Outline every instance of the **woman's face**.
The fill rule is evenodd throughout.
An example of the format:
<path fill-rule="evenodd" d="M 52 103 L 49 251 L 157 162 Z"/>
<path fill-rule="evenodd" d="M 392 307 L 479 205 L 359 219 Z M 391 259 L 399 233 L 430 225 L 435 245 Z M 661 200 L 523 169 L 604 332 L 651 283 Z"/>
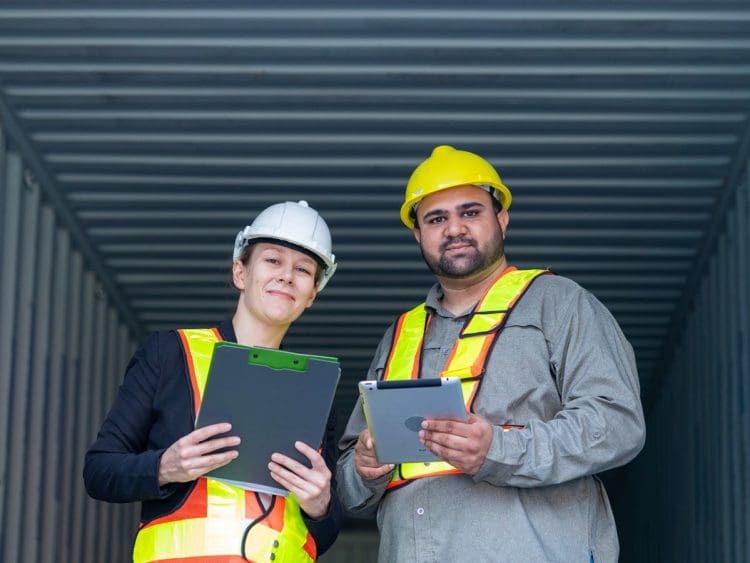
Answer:
<path fill-rule="evenodd" d="M 318 265 L 310 256 L 294 249 L 270 243 L 263 242 L 253 245 L 246 265 L 238 260 L 233 263 L 233 280 L 237 288 L 241 290 L 240 301 L 255 318 L 272 325 L 289 324 L 298 318 L 313 302 L 317 294 L 316 283 L 316 276 Z"/>

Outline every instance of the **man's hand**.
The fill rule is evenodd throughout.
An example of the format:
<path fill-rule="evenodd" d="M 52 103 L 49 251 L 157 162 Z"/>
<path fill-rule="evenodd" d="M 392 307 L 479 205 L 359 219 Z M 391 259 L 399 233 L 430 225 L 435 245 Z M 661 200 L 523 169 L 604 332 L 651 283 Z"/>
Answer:
<path fill-rule="evenodd" d="M 322 518 L 327 512 L 331 497 L 330 485 L 331 481 L 331 474 L 322 456 L 315 450 L 301 441 L 296 441 L 294 447 L 311 461 L 312 469 L 287 456 L 279 453 L 273 453 L 268 467 L 272 478 L 291 492 L 295 494 L 302 510 L 310 517 L 314 519 Z"/>
<path fill-rule="evenodd" d="M 237 447 L 240 443 L 240 438 L 236 436 L 230 436 L 215 438 L 213 437 L 231 431 L 231 423 L 219 423 L 195 430 L 173 443 L 161 456 L 158 477 L 160 486 L 175 482 L 187 482 L 192 481 L 214 469 L 226 465 L 238 456 L 238 452 L 234 450 L 218 453 L 212 453 L 217 450 L 229 447 Z"/>
<path fill-rule="evenodd" d="M 491 425 L 484 419 L 469 412 L 468 422 L 462 422 L 453 420 L 439 419 L 424 420 L 419 434 L 420 440 L 428 449 L 438 457 L 469 475 L 477 474 L 484 462 L 492 440 L 493 432 Z"/>
<path fill-rule="evenodd" d="M 357 471 L 364 480 L 375 480 L 391 472 L 394 468 L 394 464 L 380 464 L 376 458 L 373 441 L 367 429 L 364 429 L 359 435 L 355 448 L 354 458 Z"/>

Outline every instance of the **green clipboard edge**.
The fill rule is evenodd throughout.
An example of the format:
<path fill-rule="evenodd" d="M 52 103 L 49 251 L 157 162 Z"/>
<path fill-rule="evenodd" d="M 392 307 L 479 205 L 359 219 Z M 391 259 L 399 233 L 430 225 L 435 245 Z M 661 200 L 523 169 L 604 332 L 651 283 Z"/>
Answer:
<path fill-rule="evenodd" d="M 333 357 L 295 353 L 277 349 L 254 346 L 250 347 L 247 364 L 261 365 L 276 370 L 306 371 L 309 359 L 333 363 L 337 363 L 338 359 Z M 216 346 L 248 349 L 248 347 L 236 343 L 223 341 L 217 343 Z"/>

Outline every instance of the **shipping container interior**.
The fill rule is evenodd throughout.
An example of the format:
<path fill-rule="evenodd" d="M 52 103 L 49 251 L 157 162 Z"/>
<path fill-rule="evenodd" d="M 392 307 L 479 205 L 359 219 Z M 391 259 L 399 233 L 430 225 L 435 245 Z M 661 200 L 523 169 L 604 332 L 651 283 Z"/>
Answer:
<path fill-rule="evenodd" d="M 728 1 L 501 1 L 315 2 L 114 2 L 4 0 L 0 5 L 0 562 L 129 562 L 140 508 L 96 502 L 86 497 L 81 477 L 84 452 L 95 436 L 136 346 L 151 332 L 178 327 L 212 325 L 231 314 L 236 297 L 228 278 L 235 233 L 271 202 L 307 200 L 324 215 L 331 228 L 339 270 L 313 306 L 290 330 L 285 349 L 340 357 L 342 374 L 334 405 L 341 433 L 382 333 L 399 313 L 422 301 L 433 280 L 398 212 L 410 172 L 436 145 L 447 144 L 480 153 L 494 164 L 514 194 L 506 250 L 513 265 L 548 268 L 585 286 L 611 310 L 635 350 L 649 437 L 637 460 L 604 475 L 618 526 L 622 562 L 750 562 L 750 21 L 750 2 Z M 376 559 L 378 539 L 374 521 L 351 519 L 323 562 L 368 562 Z"/>

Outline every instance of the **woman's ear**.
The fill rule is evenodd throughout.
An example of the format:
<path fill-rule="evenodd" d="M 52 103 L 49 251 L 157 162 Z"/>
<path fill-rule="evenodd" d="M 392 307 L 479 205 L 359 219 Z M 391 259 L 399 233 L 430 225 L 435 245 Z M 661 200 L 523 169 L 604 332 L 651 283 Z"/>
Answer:
<path fill-rule="evenodd" d="M 244 264 L 239 260 L 235 260 L 232 265 L 232 276 L 233 284 L 235 288 L 241 291 L 245 289 L 245 279 L 246 269 Z"/>
<path fill-rule="evenodd" d="M 305 307 L 306 308 L 310 308 L 312 305 L 316 297 L 318 292 L 318 288 L 317 283 L 316 285 L 313 289 Z"/>

